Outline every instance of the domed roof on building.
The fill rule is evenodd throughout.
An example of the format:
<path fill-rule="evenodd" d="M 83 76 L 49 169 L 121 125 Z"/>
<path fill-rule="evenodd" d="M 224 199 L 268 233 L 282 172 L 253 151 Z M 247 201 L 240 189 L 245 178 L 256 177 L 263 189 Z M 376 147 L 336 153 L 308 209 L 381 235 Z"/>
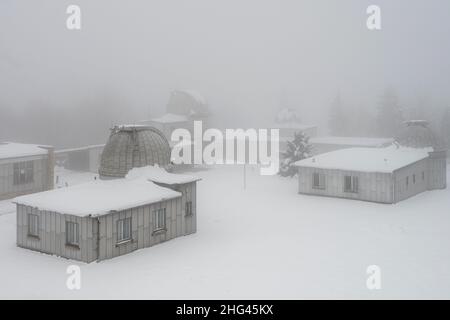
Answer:
<path fill-rule="evenodd" d="M 191 90 L 175 90 L 171 92 L 171 94 L 166 109 L 168 113 L 179 114 L 189 116 L 205 116 L 209 115 L 209 111 L 207 101 L 202 95 L 195 91 Z"/>
<path fill-rule="evenodd" d="M 405 126 L 399 133 L 396 138 L 396 142 L 402 146 L 414 148 L 427 148 L 432 147 L 435 151 L 439 150 L 443 148 L 443 146 L 433 132 L 429 126 L 428 122 L 424 120 L 411 120 L 404 122 Z"/>
<path fill-rule="evenodd" d="M 164 135 L 158 130 L 152 127 L 141 125 L 120 125 L 112 128 L 109 139 L 104 148 L 101 156 L 99 172 L 101 179 L 125 177 L 128 172 L 133 168 L 147 166 L 156 164 L 167 169 L 170 163 L 170 147 L 168 142 Z"/>

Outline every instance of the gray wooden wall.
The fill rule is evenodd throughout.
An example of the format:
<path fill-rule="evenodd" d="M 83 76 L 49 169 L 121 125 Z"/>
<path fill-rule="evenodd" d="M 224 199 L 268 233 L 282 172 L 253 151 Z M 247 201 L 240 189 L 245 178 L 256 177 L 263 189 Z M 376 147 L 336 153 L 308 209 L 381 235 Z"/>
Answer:
<path fill-rule="evenodd" d="M 197 226 L 196 182 L 177 185 L 170 185 L 160 184 L 161 186 L 173 189 L 182 193 L 182 197 L 113 213 L 99 217 L 99 254 L 98 261 L 103 260 L 126 254 L 133 251 L 151 246 L 181 236 L 191 234 L 196 232 Z M 132 228 L 132 241 L 126 242 L 122 244 L 117 244 L 117 223 L 118 219 L 131 218 Z M 154 210 L 166 207 L 166 230 L 154 233 Z M 186 216 L 185 205 L 187 201 L 192 201 L 192 208 L 193 212 L 192 216 Z"/>
<path fill-rule="evenodd" d="M 445 189 L 447 185 L 446 177 L 447 173 L 447 160 L 445 150 L 440 152 L 434 152 L 430 153 L 430 157 L 428 161 L 429 178 L 428 183 L 428 190 L 439 189 Z"/>
<path fill-rule="evenodd" d="M 99 217 L 99 228 L 100 232 L 99 245 L 99 254 L 98 261 L 103 260 L 126 254 L 136 250 L 152 246 L 159 243 L 184 235 L 185 223 L 185 218 L 182 214 L 181 206 L 181 198 L 174 199 L 110 214 Z M 117 220 L 131 217 L 132 231 L 132 237 L 131 241 L 120 244 L 117 243 Z M 166 230 L 155 232 L 154 211 L 160 208 L 166 208 Z"/>
<path fill-rule="evenodd" d="M 183 233 L 188 234 L 195 233 L 197 229 L 197 200 L 196 202 L 197 197 L 196 182 L 190 182 L 190 183 L 171 185 L 158 183 L 158 185 L 177 191 L 182 193 L 182 204 L 181 208 L 182 212 L 182 216 L 186 218 L 184 224 Z M 193 212 L 192 216 L 186 217 L 186 211 L 185 213 L 186 203 L 188 201 L 192 202 L 192 212 Z"/>
<path fill-rule="evenodd" d="M 393 173 L 374 173 L 356 172 L 341 170 L 319 169 L 303 167 L 299 167 L 299 193 L 337 197 L 364 200 L 383 203 L 394 203 L 411 197 L 419 193 L 429 190 L 446 188 L 446 161 L 445 157 L 434 157 L 430 157 L 419 161 L 397 170 Z M 359 193 L 350 193 L 344 192 L 344 175 L 351 175 L 359 177 Z M 314 172 L 325 174 L 326 184 L 326 190 L 312 189 L 312 178 Z M 422 180 L 422 172 L 426 174 Z M 405 183 L 408 176 L 408 185 Z"/>
<path fill-rule="evenodd" d="M 46 156 L 38 156 L 32 157 L 0 160 L 0 200 L 12 198 L 21 195 L 42 191 L 47 190 L 52 183 L 49 183 L 48 179 L 53 179 L 53 175 L 49 174 L 48 157 Z M 27 161 L 33 161 L 33 166 L 34 178 L 32 183 L 14 185 L 14 163 L 24 162 Z"/>
<path fill-rule="evenodd" d="M 417 194 L 428 190 L 428 182 L 431 177 L 428 168 L 428 163 L 429 159 L 428 158 L 399 169 L 395 171 L 393 175 L 394 183 L 394 203 L 411 197 Z M 422 180 L 422 172 L 424 172 L 425 176 Z M 406 183 L 406 179 L 408 176 L 408 186 Z M 416 180 L 414 184 L 414 174 Z"/>
<path fill-rule="evenodd" d="M 42 211 L 28 206 L 17 204 L 17 245 L 21 247 L 76 260 L 87 262 L 91 262 L 97 259 L 97 223 L 96 219 L 89 217 L 79 217 L 71 215 L 66 215 L 55 212 L 47 211 Z M 77 222 L 80 228 L 79 241 L 79 248 L 72 246 L 66 244 L 66 221 Z M 39 218 L 39 237 L 28 236 L 28 213 L 36 214 Z"/>
<path fill-rule="evenodd" d="M 353 199 L 370 201 L 382 203 L 393 203 L 392 195 L 393 194 L 391 173 L 376 173 L 349 171 L 329 169 L 320 169 L 305 167 L 299 167 L 299 193 Z M 358 176 L 359 180 L 359 192 L 357 193 L 344 192 L 344 175 Z M 312 188 L 314 171 L 325 175 L 325 184 L 326 186 L 324 190 Z"/>

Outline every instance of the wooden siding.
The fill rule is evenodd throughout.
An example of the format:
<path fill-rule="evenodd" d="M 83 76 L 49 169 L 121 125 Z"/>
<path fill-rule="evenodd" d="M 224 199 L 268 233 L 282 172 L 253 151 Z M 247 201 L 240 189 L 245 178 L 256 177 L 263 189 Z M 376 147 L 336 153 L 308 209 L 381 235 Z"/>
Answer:
<path fill-rule="evenodd" d="M 446 164 L 447 166 L 446 151 L 436 152 L 430 153 L 430 157 L 428 163 L 429 176 L 428 181 L 428 190 L 441 189 L 445 189 L 447 185 L 446 178 L 447 169 Z"/>
<path fill-rule="evenodd" d="M 125 210 L 99 217 L 99 254 L 98 261 L 103 260 L 126 254 L 139 249 L 149 247 L 154 245 L 186 234 L 183 230 L 185 226 L 185 218 L 182 214 L 182 203 L 181 198 L 173 199 L 132 209 Z M 117 232 L 117 220 L 131 217 L 131 223 L 132 235 L 131 240 L 123 243 L 118 243 Z M 166 208 L 166 230 L 155 232 L 154 211 L 161 208 Z"/>
<path fill-rule="evenodd" d="M 97 222 L 94 218 L 88 217 L 79 217 L 71 215 L 66 215 L 50 211 L 44 211 L 24 205 L 17 204 L 17 245 L 20 247 L 67 258 L 87 262 L 95 261 L 97 256 L 96 251 L 97 242 L 96 238 Z M 66 222 L 77 222 L 79 226 L 79 247 L 66 244 Z M 39 218 L 38 237 L 28 235 L 28 214 L 36 214 Z"/>
<path fill-rule="evenodd" d="M 299 167 L 299 193 L 343 198 L 370 201 L 382 203 L 393 203 L 392 195 L 393 193 L 392 186 L 392 175 L 389 173 L 381 173 L 361 172 L 341 170 L 331 169 L 320 169 L 305 167 Z M 344 176 L 358 176 L 358 193 L 344 192 Z M 325 175 L 325 189 L 313 189 L 313 173 L 316 172 Z"/>
<path fill-rule="evenodd" d="M 158 185 L 168 188 L 170 188 L 181 193 L 182 193 L 182 204 L 181 208 L 182 212 L 182 216 L 185 218 L 184 223 L 182 227 L 182 231 L 187 235 L 188 234 L 195 233 L 197 228 L 197 204 L 196 200 L 197 198 L 196 191 L 197 193 L 196 186 L 196 182 L 190 182 L 192 183 L 181 184 L 177 185 L 159 184 Z M 186 203 L 190 201 L 192 204 L 192 215 L 186 217 Z"/>
<path fill-rule="evenodd" d="M 394 192 L 394 203 L 411 197 L 417 194 L 425 191 L 430 190 L 429 185 L 434 183 L 436 177 L 436 173 L 432 170 L 430 170 L 429 163 L 430 159 L 428 158 L 402 168 L 395 171 L 394 176 L 394 181 L 395 185 Z M 425 177 L 422 180 L 422 172 L 424 172 Z M 405 182 L 408 176 L 408 184 Z M 414 175 L 416 180 L 414 184 L 414 182 Z"/>
<path fill-rule="evenodd" d="M 48 156 L 42 157 L 30 157 L 11 159 L 0 161 L 0 200 L 7 199 L 26 194 L 47 190 L 50 184 L 48 180 L 53 175 L 48 173 Z M 25 162 L 28 161 L 33 161 L 33 182 L 30 183 L 14 185 L 14 163 Z"/>

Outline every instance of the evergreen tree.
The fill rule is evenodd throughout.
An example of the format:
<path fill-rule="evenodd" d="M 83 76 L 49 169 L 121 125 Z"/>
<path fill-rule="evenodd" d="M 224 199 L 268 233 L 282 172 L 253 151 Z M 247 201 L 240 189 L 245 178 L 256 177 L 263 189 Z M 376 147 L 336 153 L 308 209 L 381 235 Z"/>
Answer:
<path fill-rule="evenodd" d="M 397 93 L 391 88 L 385 89 L 385 91 L 380 100 L 377 117 L 377 128 L 378 134 L 383 136 L 390 137 L 394 137 L 397 133 L 401 126 L 402 120 L 402 111 L 398 101 Z"/>
<path fill-rule="evenodd" d="M 294 140 L 287 143 L 287 150 L 281 154 L 282 158 L 280 168 L 279 175 L 286 177 L 288 176 L 291 177 L 295 176 L 297 172 L 297 169 L 294 165 L 295 162 L 309 157 L 311 156 L 312 145 L 309 142 L 309 137 L 302 132 L 296 132 L 294 135 Z"/>

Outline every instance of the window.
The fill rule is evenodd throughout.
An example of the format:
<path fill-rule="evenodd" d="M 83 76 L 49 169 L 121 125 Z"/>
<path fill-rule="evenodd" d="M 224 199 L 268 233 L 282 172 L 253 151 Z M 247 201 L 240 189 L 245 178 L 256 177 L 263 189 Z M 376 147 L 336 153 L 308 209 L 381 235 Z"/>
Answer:
<path fill-rule="evenodd" d="M 79 244 L 79 224 L 74 222 L 66 222 L 66 244 L 71 245 L 78 246 Z"/>
<path fill-rule="evenodd" d="M 358 191 L 358 189 L 359 181 L 357 176 L 345 176 L 344 179 L 344 192 L 357 193 Z"/>
<path fill-rule="evenodd" d="M 160 230 L 165 229 L 166 225 L 166 208 L 162 208 L 154 211 L 154 230 Z"/>
<path fill-rule="evenodd" d="M 39 235 L 39 216 L 35 214 L 28 214 L 28 235 L 38 237 Z"/>
<path fill-rule="evenodd" d="M 317 173 L 313 173 L 313 188 L 316 189 L 325 189 L 325 175 L 323 174 Z"/>
<path fill-rule="evenodd" d="M 185 215 L 187 216 L 191 216 L 193 214 L 192 209 L 192 203 L 193 202 L 189 201 L 187 203 L 186 201 Z"/>
<path fill-rule="evenodd" d="M 18 185 L 23 184 L 32 183 L 33 181 L 34 174 L 33 161 L 25 161 L 27 162 L 22 162 L 14 163 L 13 168 L 13 181 L 14 185 Z"/>
<path fill-rule="evenodd" d="M 409 176 L 407 176 L 406 179 L 406 188 L 408 188 L 409 184 Z"/>
<path fill-rule="evenodd" d="M 117 221 L 117 242 L 121 242 L 126 241 L 131 239 L 131 218 L 124 218 L 126 219 L 121 219 Z"/>
<path fill-rule="evenodd" d="M 413 184 L 417 183 L 416 182 L 416 176 L 417 175 L 413 174 Z"/>
<path fill-rule="evenodd" d="M 424 182 L 425 178 L 425 173 L 423 170 L 422 175 L 422 179 Z"/>

